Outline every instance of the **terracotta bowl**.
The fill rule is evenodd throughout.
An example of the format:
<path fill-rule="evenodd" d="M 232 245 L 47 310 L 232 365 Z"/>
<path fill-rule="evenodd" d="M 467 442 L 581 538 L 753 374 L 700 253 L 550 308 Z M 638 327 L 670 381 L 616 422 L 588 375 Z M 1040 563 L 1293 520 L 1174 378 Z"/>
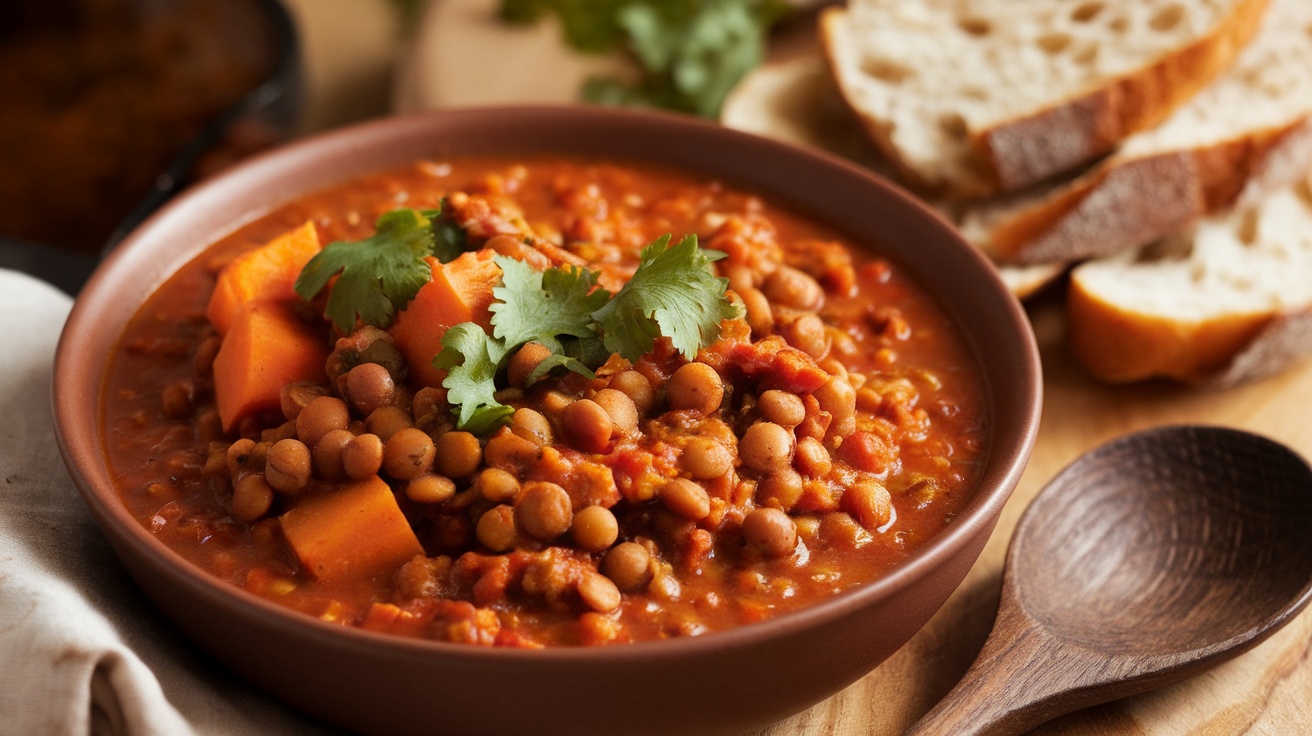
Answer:
<path fill-rule="evenodd" d="M 312 715 L 357 731 L 383 734 L 446 733 L 684 734 L 740 732 L 772 723 L 825 698 L 864 675 L 909 640 L 942 605 L 977 559 L 1028 458 L 1037 431 L 1041 388 L 1037 350 L 1025 315 L 982 257 L 925 207 L 866 171 L 830 158 L 694 120 L 672 116 L 590 108 L 517 108 L 457 111 L 383 120 L 306 140 L 248 162 L 180 196 L 147 221 L 101 266 L 82 292 L 62 334 L 55 365 L 54 404 L 60 446 L 72 477 L 114 549 L 148 597 L 196 644 L 256 686 Z M 858 243 L 870 243 L 902 263 L 942 304 L 968 340 L 982 368 L 991 402 L 990 453 L 975 496 L 949 528 L 887 576 L 798 613 L 702 637 L 613 647 L 499 650 L 407 639 L 336 626 L 284 609 L 210 577 L 156 541 L 121 505 L 102 456 L 100 406 L 104 365 L 126 323 L 150 291 L 207 245 L 276 205 L 357 176 L 435 155 L 529 153 L 549 151 L 648 161 L 720 178 L 836 225 Z"/>

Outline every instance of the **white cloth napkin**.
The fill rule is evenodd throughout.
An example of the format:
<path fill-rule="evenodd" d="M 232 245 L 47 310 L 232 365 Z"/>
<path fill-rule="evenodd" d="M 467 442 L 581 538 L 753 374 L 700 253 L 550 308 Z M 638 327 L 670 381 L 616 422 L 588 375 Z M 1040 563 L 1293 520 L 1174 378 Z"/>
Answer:
<path fill-rule="evenodd" d="M 54 437 L 50 400 L 51 367 L 56 343 L 71 306 L 70 298 L 44 283 L 16 272 L 0 270 L 0 311 L 6 322 L 6 343 L 0 357 L 0 734 L 82 735 L 87 734 L 324 734 L 336 732 L 302 717 L 245 684 L 191 647 L 150 605 L 119 564 L 65 471 Z"/>

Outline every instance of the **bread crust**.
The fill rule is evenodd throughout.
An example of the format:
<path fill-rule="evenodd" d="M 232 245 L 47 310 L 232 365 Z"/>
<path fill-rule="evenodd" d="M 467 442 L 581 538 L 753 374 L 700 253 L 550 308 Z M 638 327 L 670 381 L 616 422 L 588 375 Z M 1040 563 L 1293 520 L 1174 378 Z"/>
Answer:
<path fill-rule="evenodd" d="M 1002 262 L 1024 265 L 1065 262 L 1108 255 L 1138 247 L 1187 228 L 1203 216 L 1256 203 L 1264 193 L 1299 180 L 1312 165 L 1312 119 L 1304 117 L 1281 127 L 1254 131 L 1214 145 L 1147 156 L 1111 160 L 1037 203 L 996 224 L 989 234 L 990 251 Z"/>
<path fill-rule="evenodd" d="M 1067 338 L 1072 353 L 1093 378 L 1110 383 L 1126 383 L 1154 377 L 1164 377 L 1196 383 L 1222 373 L 1247 346 L 1251 345 L 1275 317 L 1268 313 L 1240 313 L 1198 322 L 1184 322 L 1153 315 L 1129 311 L 1108 302 L 1084 288 L 1076 273 L 1072 278 L 1067 294 Z M 1284 366 L 1270 366 L 1272 372 Z"/>
<path fill-rule="evenodd" d="M 1312 358 L 1312 304 L 1304 309 L 1279 315 L 1266 324 L 1234 357 L 1222 370 L 1206 378 L 1202 383 L 1205 387 L 1218 389 L 1230 387 L 1274 376 L 1294 364 Z"/>
<path fill-rule="evenodd" d="M 1204 215 L 1205 204 L 1198 187 L 1194 159 L 1186 152 L 1173 153 L 1132 160 L 1122 165 L 1099 168 L 1053 194 L 1040 203 L 996 225 L 989 235 L 990 251 L 1002 262 L 1024 265 L 1066 262 L 1109 254 L 1170 235 Z"/>
<path fill-rule="evenodd" d="M 1165 56 L 1152 65 L 1110 81 L 1079 96 L 987 130 L 974 133 L 972 142 L 990 163 L 1001 191 L 1016 191 L 1082 165 L 1112 151 L 1124 137 L 1156 125 L 1227 69 L 1258 30 L 1270 0 L 1239 0 L 1228 15 L 1215 26 L 1213 32 Z"/>
<path fill-rule="evenodd" d="M 977 198 L 1018 191 L 1084 165 L 1114 150 L 1127 135 L 1155 126 L 1228 68 L 1260 27 L 1270 0 L 1239 0 L 1212 31 L 1146 67 L 1099 84 L 1085 92 L 985 130 L 966 131 L 978 165 L 976 181 L 965 184 L 934 185 L 903 158 L 884 123 L 859 109 L 849 97 L 847 102 L 878 149 L 911 186 L 928 195 L 961 198 Z M 841 83 L 847 73 L 840 59 L 845 9 L 831 6 L 820 13 L 818 26 L 821 43 L 832 74 Z"/>

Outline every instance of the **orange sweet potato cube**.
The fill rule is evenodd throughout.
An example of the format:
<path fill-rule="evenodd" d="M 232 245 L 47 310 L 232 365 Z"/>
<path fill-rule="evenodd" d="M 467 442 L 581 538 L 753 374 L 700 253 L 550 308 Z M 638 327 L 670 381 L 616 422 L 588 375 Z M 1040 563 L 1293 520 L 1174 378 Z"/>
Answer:
<path fill-rule="evenodd" d="M 279 236 L 267 244 L 237 257 L 221 271 L 207 309 L 207 316 L 221 334 L 226 334 L 242 310 L 251 304 L 274 301 L 291 301 L 297 298 L 293 286 L 305 264 L 320 251 L 320 243 L 313 223 L 308 222 Z"/>
<path fill-rule="evenodd" d="M 280 521 L 284 535 L 306 572 L 317 580 L 367 579 L 379 574 L 389 574 L 411 559 L 424 552 L 388 485 L 375 475 L 367 480 L 298 498 L 294 506 L 281 516 Z"/>
<path fill-rule="evenodd" d="M 440 386 L 446 374 L 432 366 L 432 360 L 441 349 L 441 339 L 447 328 L 460 323 L 472 321 L 487 329 L 491 315 L 488 308 L 494 299 L 492 290 L 501 279 L 501 270 L 492 259 L 492 250 L 464 253 L 445 265 L 432 258 L 428 259 L 432 272 L 432 278 L 397 316 L 389 331 L 397 347 L 407 359 L 412 380 L 423 386 Z"/>
<path fill-rule="evenodd" d="M 223 339 L 214 363 L 214 387 L 217 406 L 224 430 L 229 432 L 243 416 L 279 406 L 281 389 L 285 384 L 297 381 L 326 380 L 325 365 L 329 351 L 321 337 L 297 319 L 285 303 L 270 302 L 252 304 L 238 313 Z"/>

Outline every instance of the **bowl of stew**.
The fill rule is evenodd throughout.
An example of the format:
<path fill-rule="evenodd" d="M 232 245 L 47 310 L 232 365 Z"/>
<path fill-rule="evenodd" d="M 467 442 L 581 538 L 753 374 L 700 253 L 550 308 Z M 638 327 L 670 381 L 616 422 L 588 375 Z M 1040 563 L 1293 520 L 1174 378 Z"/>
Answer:
<path fill-rule="evenodd" d="M 146 596 L 201 648 L 249 681 L 307 714 L 369 733 L 733 733 L 769 724 L 845 688 L 899 648 L 939 609 L 979 556 L 1034 444 L 1041 398 L 1037 351 L 1024 314 L 982 257 L 930 211 L 884 181 L 835 159 L 682 117 L 595 108 L 465 109 L 384 120 L 308 139 L 243 164 L 173 201 L 126 239 L 83 289 L 60 339 L 53 382 L 57 433 L 68 469 L 100 526 Z"/>

